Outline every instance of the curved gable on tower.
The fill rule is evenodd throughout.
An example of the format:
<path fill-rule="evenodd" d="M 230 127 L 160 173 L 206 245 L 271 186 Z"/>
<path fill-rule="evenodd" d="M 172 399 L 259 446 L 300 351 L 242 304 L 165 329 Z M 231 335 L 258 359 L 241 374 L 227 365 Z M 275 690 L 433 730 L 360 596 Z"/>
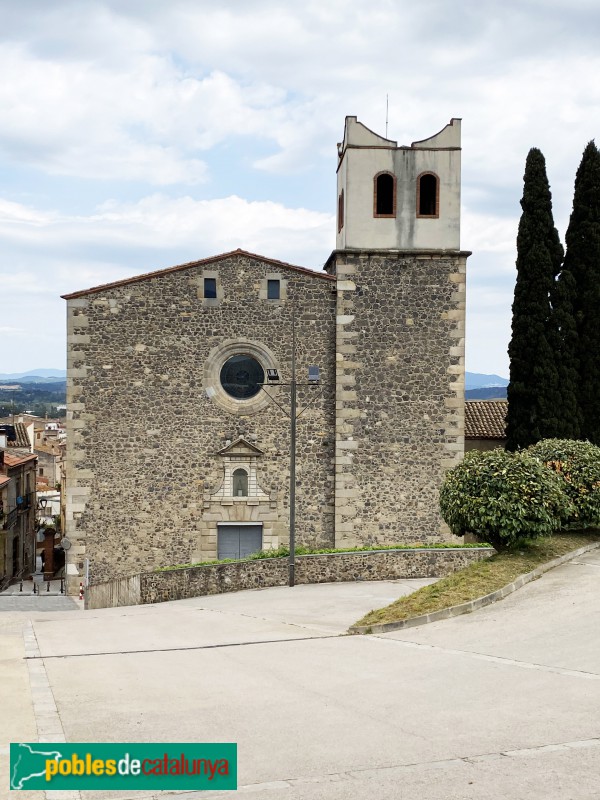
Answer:
<path fill-rule="evenodd" d="M 336 249 L 460 250 L 461 119 L 454 118 L 440 131 L 431 137 L 413 142 L 410 146 L 398 146 L 397 142 L 374 133 L 354 117 L 346 117 L 343 142 L 338 145 L 338 227 Z M 393 199 L 380 197 L 382 191 L 390 192 L 376 180 L 379 175 L 389 175 L 394 187 Z"/>

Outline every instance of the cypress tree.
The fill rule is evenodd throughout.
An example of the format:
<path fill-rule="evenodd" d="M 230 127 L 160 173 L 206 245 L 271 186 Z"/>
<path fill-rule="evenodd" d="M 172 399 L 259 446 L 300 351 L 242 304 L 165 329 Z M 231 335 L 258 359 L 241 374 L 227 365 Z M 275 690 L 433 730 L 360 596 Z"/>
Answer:
<path fill-rule="evenodd" d="M 514 450 L 527 447 L 543 438 L 553 438 L 560 428 L 559 413 L 561 401 L 552 327 L 550 296 L 563 259 L 563 249 L 553 220 L 551 195 L 547 177 L 544 156 L 538 148 L 532 148 L 527 157 L 524 176 L 524 188 L 521 203 L 522 210 L 517 239 L 517 276 L 512 313 L 512 335 L 508 350 L 510 359 L 510 380 L 507 392 L 508 405 L 507 422 L 507 449 Z"/>
<path fill-rule="evenodd" d="M 559 439 L 579 439 L 581 435 L 581 413 L 578 400 L 578 370 L 579 366 L 578 339 L 575 315 L 577 300 L 577 286 L 572 272 L 564 266 L 555 284 L 552 296 L 552 329 L 559 384 L 560 402 L 558 413 L 559 426 L 553 435 Z"/>
<path fill-rule="evenodd" d="M 592 140 L 585 148 L 575 181 L 573 208 L 566 235 L 567 250 L 560 282 L 568 281 L 568 292 L 572 294 L 576 329 L 576 354 L 573 359 L 578 372 L 577 398 L 581 412 L 581 437 L 588 439 L 595 444 L 600 444 L 600 153 Z"/>

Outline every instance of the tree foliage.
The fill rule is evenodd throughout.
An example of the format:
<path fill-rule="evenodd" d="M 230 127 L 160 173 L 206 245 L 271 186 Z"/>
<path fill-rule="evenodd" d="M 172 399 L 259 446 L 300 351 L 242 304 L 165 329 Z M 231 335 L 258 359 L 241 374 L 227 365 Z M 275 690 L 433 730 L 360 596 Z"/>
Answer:
<path fill-rule="evenodd" d="M 517 278 L 513 305 L 512 335 L 509 347 L 510 367 L 510 381 L 507 391 L 508 406 L 507 421 L 507 449 L 512 450 L 525 447 L 543 438 L 554 436 L 560 429 L 561 395 L 558 372 L 554 351 L 555 341 L 552 326 L 550 298 L 563 258 L 563 249 L 553 220 L 551 195 L 547 177 L 544 156 L 538 148 L 532 148 L 527 157 L 524 178 L 524 188 L 521 203 L 522 210 L 517 239 Z"/>
<path fill-rule="evenodd" d="M 461 535 L 467 532 L 475 534 L 480 540 L 489 542 L 498 550 L 510 549 L 525 539 L 548 535 L 559 529 L 574 513 L 572 502 L 563 490 L 561 479 L 541 461 L 524 451 L 516 453 L 496 449 L 489 451 L 469 451 L 459 465 L 448 471 L 440 492 L 440 508 L 442 516 L 454 534 Z"/>
<path fill-rule="evenodd" d="M 560 439 L 548 439 L 531 446 L 527 452 L 539 459 L 561 478 L 564 490 L 573 504 L 573 513 L 568 522 L 579 527 L 600 526 L 600 447 L 589 442 Z"/>
<path fill-rule="evenodd" d="M 560 397 L 557 413 L 558 425 L 553 435 L 561 439 L 578 439 L 581 435 L 582 420 L 578 397 L 579 377 L 579 347 L 575 313 L 577 301 L 577 289 L 574 277 L 570 270 L 563 270 L 557 280 L 551 296 L 553 321 L 552 330 L 552 338 L 557 368 Z"/>
<path fill-rule="evenodd" d="M 567 250 L 561 275 L 557 287 L 562 285 L 572 307 L 575 324 L 564 331 L 565 350 L 560 359 L 562 364 L 578 371 L 577 399 L 581 413 L 581 437 L 600 445 L 600 154 L 593 140 L 585 148 L 575 181 L 573 208 L 566 234 L 566 244 Z M 557 300 L 557 307 L 561 307 L 560 296 Z M 574 353 L 572 343 L 576 341 L 576 348 Z"/>

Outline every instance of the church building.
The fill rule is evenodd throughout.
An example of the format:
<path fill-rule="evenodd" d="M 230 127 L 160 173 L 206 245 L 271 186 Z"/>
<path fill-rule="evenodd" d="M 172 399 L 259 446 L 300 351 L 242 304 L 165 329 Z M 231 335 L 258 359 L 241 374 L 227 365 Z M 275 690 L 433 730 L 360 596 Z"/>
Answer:
<path fill-rule="evenodd" d="M 375 134 L 354 117 L 346 117 L 343 141 L 338 146 L 336 247 L 320 273 L 240 249 L 67 295 L 68 347 L 66 493 L 67 576 L 70 591 L 74 591 L 85 572 L 94 583 L 170 565 L 239 557 L 289 542 L 290 519 L 291 407 L 296 406 L 295 489 L 296 544 L 311 547 L 349 547 L 373 544 L 422 543 L 451 539 L 438 511 L 438 491 L 445 471 L 462 457 L 464 441 L 464 346 L 466 261 L 469 253 L 460 250 L 460 119 L 454 119 L 435 136 L 404 146 Z"/>

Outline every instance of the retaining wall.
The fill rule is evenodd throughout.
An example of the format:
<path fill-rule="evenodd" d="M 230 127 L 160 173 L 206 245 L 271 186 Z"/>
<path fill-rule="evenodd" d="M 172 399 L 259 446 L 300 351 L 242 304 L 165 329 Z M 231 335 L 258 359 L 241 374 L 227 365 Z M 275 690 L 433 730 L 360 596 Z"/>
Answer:
<path fill-rule="evenodd" d="M 91 609 L 162 602 L 242 590 L 288 585 L 288 559 L 284 557 L 190 567 L 160 572 L 148 572 L 89 586 L 86 592 L 85 607 Z M 495 551 L 491 548 L 464 548 L 430 549 L 423 548 L 412 550 L 395 550 L 306 555 L 296 557 L 295 582 L 299 584 L 442 577 L 477 561 L 490 557 Z"/>

